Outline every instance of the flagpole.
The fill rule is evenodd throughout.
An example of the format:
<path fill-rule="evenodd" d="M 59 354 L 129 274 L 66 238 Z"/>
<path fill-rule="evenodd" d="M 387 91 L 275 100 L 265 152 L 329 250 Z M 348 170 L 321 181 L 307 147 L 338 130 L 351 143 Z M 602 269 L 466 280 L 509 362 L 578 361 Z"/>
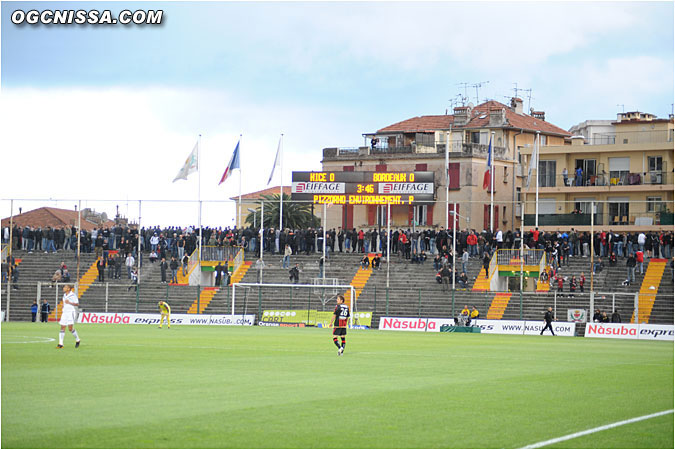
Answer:
<path fill-rule="evenodd" d="M 449 226 L 449 217 L 448 219 L 449 213 L 449 152 L 450 134 L 450 130 L 446 135 L 446 141 L 445 164 L 446 198 L 445 217 L 446 217 L 445 221 L 445 225 L 446 233 Z"/>
<path fill-rule="evenodd" d="M 242 196 L 241 191 L 242 193 L 242 178 L 243 178 L 242 174 L 241 161 L 240 154 L 236 156 L 239 160 L 240 179 L 239 186 L 239 194 L 238 211 L 237 224 L 238 228 L 241 228 L 241 214 Z M 242 135 L 241 133 L 240 136 L 239 144 L 241 143 Z M 263 220 L 261 216 L 261 223 L 262 221 Z"/>
<path fill-rule="evenodd" d="M 390 263 L 391 239 L 390 222 L 390 202 L 387 202 L 387 246 L 386 250 L 387 258 L 387 281 L 386 285 L 387 289 L 387 296 L 388 294 L 389 285 Z M 447 217 L 447 210 L 446 215 Z"/>
<path fill-rule="evenodd" d="M 201 272 L 202 246 L 202 229 L 201 216 L 202 212 L 201 195 L 201 162 L 200 164 L 201 156 L 201 134 L 199 134 L 198 143 L 198 149 L 197 153 L 198 159 L 197 163 L 198 179 L 198 208 L 199 242 L 199 251 L 198 255 L 199 263 L 199 269 Z"/>
<path fill-rule="evenodd" d="M 491 160 L 490 173 L 490 194 L 491 198 L 490 209 L 490 232 L 494 234 L 494 172 L 495 162 L 494 141 L 493 139 L 495 134 L 494 130 L 491 134 L 490 145 L 491 154 L 490 156 Z"/>
<path fill-rule="evenodd" d="M 535 150 L 537 154 L 537 159 L 536 166 L 537 176 L 535 180 L 536 189 L 535 208 L 535 229 L 538 228 L 539 203 L 539 191 L 538 172 L 538 168 L 540 145 L 540 133 L 541 132 L 537 131 L 536 136 L 536 146 Z"/>
<path fill-rule="evenodd" d="M 324 203 L 323 208 L 323 233 L 322 231 L 323 237 L 323 254 L 322 258 L 323 262 L 322 277 L 325 281 L 326 264 L 326 253 L 327 245 L 326 240 L 327 232 L 326 234 L 327 221 L 326 217 L 327 213 L 327 205 L 328 204 Z M 325 284 L 324 280 L 323 284 Z M 353 300 L 352 303 L 353 305 Z"/>
<path fill-rule="evenodd" d="M 283 134 L 282 132 L 280 142 L 280 150 L 279 154 L 280 162 L 279 160 L 280 168 L 280 205 L 279 212 L 280 210 L 279 216 L 280 214 L 279 221 L 279 231 L 283 233 L 283 156 L 282 158 L 283 152 Z"/>
<path fill-rule="evenodd" d="M 263 267 L 262 268 L 263 261 L 264 239 L 264 200 L 261 200 L 261 214 L 260 237 L 260 261 L 261 261 L 259 269 L 259 283 L 263 283 L 262 279 Z"/>

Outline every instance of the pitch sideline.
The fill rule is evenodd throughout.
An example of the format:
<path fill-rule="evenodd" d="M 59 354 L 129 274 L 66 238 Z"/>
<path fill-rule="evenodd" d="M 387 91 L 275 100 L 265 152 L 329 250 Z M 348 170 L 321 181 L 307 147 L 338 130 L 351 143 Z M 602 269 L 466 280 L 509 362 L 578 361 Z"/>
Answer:
<path fill-rule="evenodd" d="M 646 420 L 668 414 L 672 414 L 675 410 L 671 409 L 647 415 L 621 421 L 598 427 L 552 439 L 540 442 L 523 447 L 526 449 L 534 449 L 554 444 L 579 437 L 598 432 L 637 422 Z"/>

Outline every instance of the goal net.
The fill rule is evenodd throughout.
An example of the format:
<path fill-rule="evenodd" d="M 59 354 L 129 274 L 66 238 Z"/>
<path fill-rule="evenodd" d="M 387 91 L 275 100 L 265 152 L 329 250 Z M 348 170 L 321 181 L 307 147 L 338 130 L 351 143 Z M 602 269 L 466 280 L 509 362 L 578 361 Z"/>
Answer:
<path fill-rule="evenodd" d="M 326 327 L 332 326 L 330 322 L 336 303 L 337 296 L 341 294 L 345 296 L 345 302 L 350 308 L 350 316 L 349 327 L 359 324 L 353 319 L 358 317 L 358 302 L 352 301 L 355 297 L 355 287 L 345 284 L 338 284 L 338 279 L 325 279 L 325 285 L 323 279 L 315 279 L 313 284 L 280 284 L 258 283 L 234 283 L 231 287 L 231 314 L 256 314 L 258 325 L 267 326 L 292 326 L 303 327 L 307 326 Z"/>

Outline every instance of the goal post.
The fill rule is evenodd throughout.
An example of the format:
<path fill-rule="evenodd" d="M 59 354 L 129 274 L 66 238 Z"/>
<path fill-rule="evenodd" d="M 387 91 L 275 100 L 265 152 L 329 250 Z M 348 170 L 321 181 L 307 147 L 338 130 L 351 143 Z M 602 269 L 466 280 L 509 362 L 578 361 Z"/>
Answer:
<path fill-rule="evenodd" d="M 300 291 L 299 298 L 311 297 L 313 295 L 319 298 L 319 302 L 325 307 L 327 300 L 336 298 L 339 293 L 350 294 L 345 296 L 350 309 L 350 318 L 349 325 L 351 328 L 354 324 L 354 317 L 357 312 L 357 303 L 355 300 L 356 289 L 352 285 L 342 284 L 285 284 L 261 283 L 234 283 L 231 285 L 232 289 L 231 315 L 235 315 L 236 299 L 237 290 L 248 289 L 253 289 L 259 292 L 263 289 L 268 290 L 272 289 L 275 295 L 289 289 L 289 292 Z M 259 311 L 259 320 L 262 313 L 262 311 Z"/>

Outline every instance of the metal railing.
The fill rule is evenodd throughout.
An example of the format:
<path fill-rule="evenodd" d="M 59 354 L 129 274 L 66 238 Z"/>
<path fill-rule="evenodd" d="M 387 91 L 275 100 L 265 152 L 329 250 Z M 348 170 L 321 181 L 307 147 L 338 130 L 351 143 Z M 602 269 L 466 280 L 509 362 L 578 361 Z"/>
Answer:
<path fill-rule="evenodd" d="M 450 143 L 450 157 L 458 157 L 475 156 L 487 158 L 489 145 L 485 144 L 466 143 L 464 142 L 454 141 Z M 507 151 L 506 147 L 493 146 L 494 153 L 496 157 L 504 157 Z M 446 149 L 446 145 L 445 142 L 436 142 L 436 147 L 437 153 L 445 153 Z"/>
<path fill-rule="evenodd" d="M 215 261 L 229 261 L 234 259 L 241 249 L 243 247 L 237 246 L 228 246 L 224 247 L 210 246 L 202 246 L 202 256 L 201 260 L 204 261 L 214 262 Z"/>
<path fill-rule="evenodd" d="M 400 154 L 413 153 L 413 146 L 396 146 L 394 147 L 378 147 L 370 148 L 369 154 Z"/>
<path fill-rule="evenodd" d="M 638 172 L 620 171 L 615 171 L 593 175 L 584 174 L 577 176 L 573 173 L 567 175 L 559 174 L 544 174 L 543 172 L 538 175 L 539 187 L 571 187 L 569 188 L 596 186 L 599 187 L 608 187 L 609 190 L 621 188 L 625 186 L 650 185 L 664 185 L 673 184 L 673 173 L 665 170 Z M 533 182 L 528 189 L 532 190 L 536 188 Z"/>
<path fill-rule="evenodd" d="M 613 145 L 618 144 L 620 145 L 635 144 L 658 143 L 673 142 L 673 130 L 653 130 L 651 131 L 631 131 L 611 133 L 595 134 L 590 140 L 590 145 Z"/>
<path fill-rule="evenodd" d="M 456 317 L 464 304 L 476 305 L 484 319 L 497 292 L 517 294 L 519 290 L 503 291 L 490 291 L 478 293 L 459 289 L 448 294 L 440 294 L 441 287 L 434 283 L 428 287 L 383 288 L 376 285 L 367 285 L 358 297 L 359 311 L 372 311 L 375 316 L 430 317 Z M 591 322 L 595 308 L 606 312 L 620 311 L 624 323 L 631 322 L 632 316 L 639 319 L 639 306 L 655 296 L 660 305 L 672 305 L 673 293 L 659 292 L 655 294 L 641 294 L 637 292 L 579 292 L 571 292 L 566 281 L 562 294 L 555 289 L 545 293 L 524 292 L 520 298 L 514 295 L 506 311 L 505 319 L 542 319 L 544 311 L 542 304 L 553 306 L 556 317 L 564 321 L 568 309 L 586 309 L 586 321 Z M 192 305 L 199 307 L 200 294 L 207 286 L 190 286 L 153 283 L 141 283 L 138 287 L 140 294 L 137 298 L 132 285 L 116 283 L 93 283 L 81 300 L 81 309 L 85 312 L 125 312 L 158 313 L 157 300 L 165 300 L 172 306 L 172 312 L 183 313 Z M 332 311 L 332 303 L 327 303 L 314 286 L 298 289 L 290 285 L 286 288 L 267 287 L 263 285 L 258 288 L 237 290 L 236 313 L 259 314 L 265 309 L 312 309 Z M 13 291 L 9 303 L 7 294 L 3 296 L 2 309 L 9 314 L 7 320 L 30 320 L 30 305 L 35 299 L 41 307 L 43 298 L 48 300 L 52 311 L 57 311 L 63 294 L 60 287 L 48 288 L 49 282 L 18 283 L 19 291 Z M 223 287 L 219 295 L 211 301 L 210 307 L 229 313 L 232 306 L 232 290 Z M 651 309 L 649 323 L 672 323 L 672 313 L 661 309 Z M 332 299 L 332 293 L 325 298 Z M 373 327 L 377 327 L 377 322 L 373 322 Z"/>
<path fill-rule="evenodd" d="M 533 266 L 534 265 L 539 265 L 544 255 L 544 250 L 532 249 L 524 249 L 521 257 L 520 249 L 499 249 L 497 252 L 497 265 L 520 265 L 522 260 L 523 265 Z"/>
<path fill-rule="evenodd" d="M 233 261 L 233 269 L 232 273 L 234 274 L 242 265 L 244 262 L 245 257 L 245 253 L 244 248 L 241 248 L 235 257 Z"/>

